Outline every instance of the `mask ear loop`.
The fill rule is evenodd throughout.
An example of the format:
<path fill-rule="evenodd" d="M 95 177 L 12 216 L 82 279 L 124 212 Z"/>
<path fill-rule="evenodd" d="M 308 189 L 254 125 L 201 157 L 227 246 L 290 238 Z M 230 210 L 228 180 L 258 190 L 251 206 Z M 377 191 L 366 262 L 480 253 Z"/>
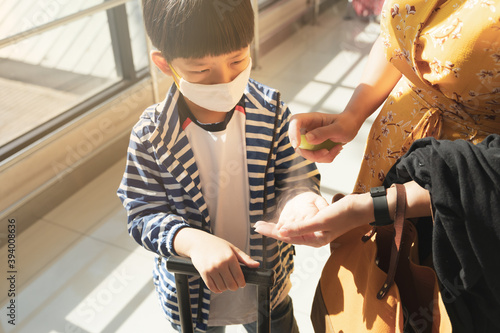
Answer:
<path fill-rule="evenodd" d="M 179 83 L 181 79 L 180 75 L 178 74 L 170 63 L 167 63 L 170 69 L 173 74 L 173 76 L 174 82 L 179 90 L 180 90 Z"/>
<path fill-rule="evenodd" d="M 270 150 L 267 161 L 264 174 L 264 187 L 263 194 L 264 192 L 263 203 L 263 214 L 264 218 L 267 214 L 268 204 L 267 196 L 268 198 L 267 174 L 268 174 L 272 158 L 278 128 L 279 118 L 280 110 L 281 112 L 280 92 L 277 92 L 277 99 L 275 119 L 274 123 L 272 140 L 271 141 Z M 267 268 L 267 237 L 262 235 L 263 249 L 263 269 Z"/>

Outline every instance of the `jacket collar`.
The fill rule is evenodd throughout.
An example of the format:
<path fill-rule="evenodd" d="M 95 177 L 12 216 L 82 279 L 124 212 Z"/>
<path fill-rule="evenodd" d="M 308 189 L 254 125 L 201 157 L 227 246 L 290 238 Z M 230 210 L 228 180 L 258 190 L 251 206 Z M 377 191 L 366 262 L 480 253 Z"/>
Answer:
<path fill-rule="evenodd" d="M 201 186 L 199 172 L 195 162 L 193 151 L 185 133 L 182 129 L 179 116 L 177 102 L 180 96 L 179 90 L 173 84 L 165 100 L 161 103 L 157 105 L 157 116 L 154 120 L 156 127 L 149 140 L 153 149 L 154 149 L 157 161 L 162 164 L 183 188 L 193 200 L 205 220 L 203 223 L 209 225 L 210 220 L 207 205 L 201 193 Z"/>

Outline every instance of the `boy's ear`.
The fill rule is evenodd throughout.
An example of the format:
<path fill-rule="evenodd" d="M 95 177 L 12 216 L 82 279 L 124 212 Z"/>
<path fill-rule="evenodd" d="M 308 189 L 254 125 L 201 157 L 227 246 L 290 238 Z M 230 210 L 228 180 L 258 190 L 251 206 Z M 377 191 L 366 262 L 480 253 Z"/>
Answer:
<path fill-rule="evenodd" d="M 160 51 L 152 51 L 151 54 L 151 58 L 154 64 L 165 74 L 173 77 L 173 74 L 167 61 L 163 56 Z"/>

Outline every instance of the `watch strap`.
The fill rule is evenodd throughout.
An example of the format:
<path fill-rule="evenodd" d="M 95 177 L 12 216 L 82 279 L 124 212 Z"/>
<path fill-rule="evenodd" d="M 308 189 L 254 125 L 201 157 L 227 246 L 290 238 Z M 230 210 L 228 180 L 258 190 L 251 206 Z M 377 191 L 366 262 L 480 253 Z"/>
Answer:
<path fill-rule="evenodd" d="M 390 217 L 387 199 L 386 194 L 386 190 L 384 186 L 375 187 L 370 189 L 370 194 L 373 200 L 374 212 L 375 221 L 368 224 L 374 226 L 382 226 L 394 223 L 393 222 Z"/>

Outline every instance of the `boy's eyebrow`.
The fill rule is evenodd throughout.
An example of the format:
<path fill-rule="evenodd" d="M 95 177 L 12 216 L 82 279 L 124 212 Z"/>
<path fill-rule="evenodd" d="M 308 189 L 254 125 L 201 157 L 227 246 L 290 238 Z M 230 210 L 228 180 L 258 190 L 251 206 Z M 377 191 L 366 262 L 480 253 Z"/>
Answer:
<path fill-rule="evenodd" d="M 242 51 L 237 53 L 232 57 L 229 58 L 232 59 L 238 58 L 246 54 L 246 51 Z"/>
<path fill-rule="evenodd" d="M 206 64 L 207 63 L 199 59 L 188 58 L 187 60 L 186 58 L 186 64 L 188 65 L 201 66 Z"/>
<path fill-rule="evenodd" d="M 188 58 L 185 60 L 187 65 L 194 66 L 203 66 L 207 64 L 207 63 L 208 62 L 198 58 Z M 234 54 L 234 56 L 227 58 L 231 60 L 237 58 L 238 58 L 246 54 L 247 52 L 248 51 L 244 50 Z"/>

